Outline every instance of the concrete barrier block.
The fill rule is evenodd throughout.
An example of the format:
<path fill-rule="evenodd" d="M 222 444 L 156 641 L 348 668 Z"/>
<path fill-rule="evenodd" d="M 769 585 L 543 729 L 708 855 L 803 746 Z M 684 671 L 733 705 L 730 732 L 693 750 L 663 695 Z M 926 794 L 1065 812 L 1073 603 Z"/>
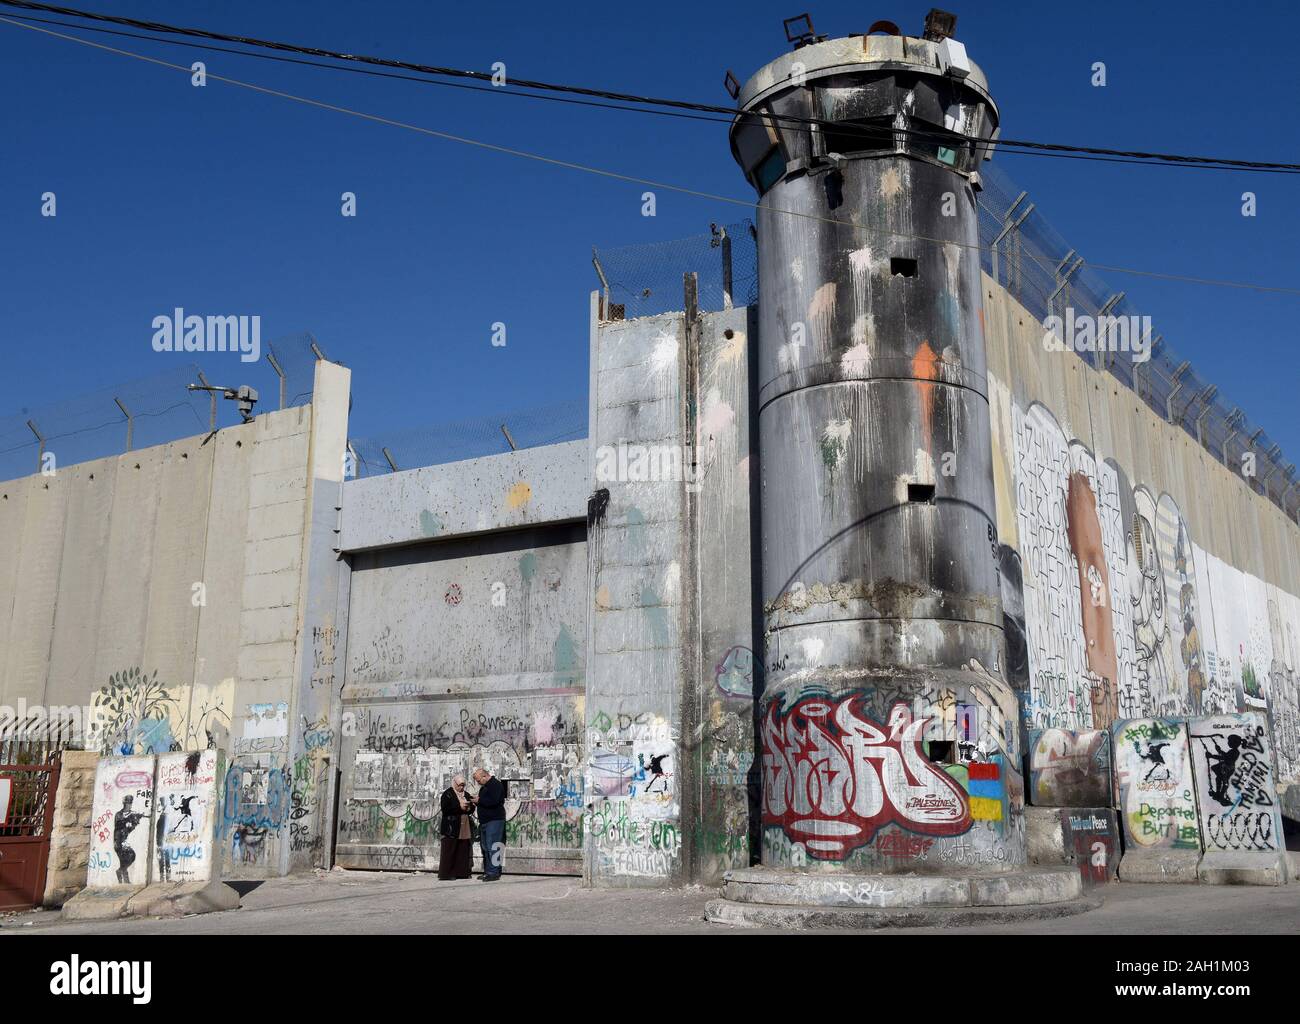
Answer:
<path fill-rule="evenodd" d="M 111 920 L 127 916 L 129 900 L 140 890 L 135 888 L 117 887 L 111 888 L 84 889 L 63 903 L 62 908 L 63 919 L 71 921 L 80 920 Z"/>
<path fill-rule="evenodd" d="M 1199 867 L 1200 880 L 1213 884 L 1283 885 L 1287 876 L 1284 838 L 1267 723 L 1263 715 L 1251 713 L 1215 715 L 1191 719 L 1188 725 L 1199 813 L 1200 835 L 1205 852 Z"/>
<path fill-rule="evenodd" d="M 1121 720 L 1112 727 L 1112 745 L 1124 854 L 1119 867 L 1119 878 L 1124 881 L 1185 882 L 1196 881 L 1196 866 L 1202 851 L 1187 734 L 1183 721 L 1167 718 Z"/>
<path fill-rule="evenodd" d="M 1200 855 L 1194 850 L 1163 848 L 1128 850 L 1121 857 L 1118 868 L 1118 876 L 1121 881 L 1136 883 L 1195 883 L 1199 881 L 1198 870 Z"/>
<path fill-rule="evenodd" d="M 182 917 L 188 915 L 236 909 L 240 906 L 240 895 L 230 886 L 217 880 L 205 882 L 191 882 L 153 883 L 131 896 L 125 907 L 125 913 L 130 916 L 151 917 Z"/>
<path fill-rule="evenodd" d="M 1026 806 L 1024 810 L 1028 863 L 1035 865 L 1059 865 L 1073 862 L 1067 849 L 1061 814 L 1058 808 Z"/>
<path fill-rule="evenodd" d="M 1273 886 L 1285 884 L 1287 877 L 1286 857 L 1280 850 L 1270 855 L 1248 852 L 1207 851 L 1198 865 L 1198 878 L 1204 883 L 1222 885 L 1264 885 Z"/>
<path fill-rule="evenodd" d="M 1028 740 L 1029 798 L 1032 805 L 1052 807 L 1095 807 L 1110 805 L 1113 792 L 1110 733 L 1105 730 L 1074 731 L 1060 728 L 1031 730 Z"/>
<path fill-rule="evenodd" d="M 153 819 L 154 858 L 148 878 L 151 883 L 205 883 L 220 878 L 220 848 L 216 834 L 219 811 L 218 793 L 223 774 L 223 758 L 220 751 L 209 750 L 159 755 Z"/>
<path fill-rule="evenodd" d="M 87 880 L 88 889 L 123 889 L 136 890 L 143 887 L 148 879 L 151 846 L 155 761 L 153 756 L 106 757 L 99 762 L 96 774 L 94 812 L 91 827 L 91 847 Z"/>

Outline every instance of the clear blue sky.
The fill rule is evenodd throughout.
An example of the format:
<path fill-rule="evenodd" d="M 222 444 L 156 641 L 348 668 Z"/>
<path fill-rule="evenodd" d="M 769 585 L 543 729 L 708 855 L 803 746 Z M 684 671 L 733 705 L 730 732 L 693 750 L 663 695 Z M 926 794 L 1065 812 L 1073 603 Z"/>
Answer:
<path fill-rule="evenodd" d="M 308 329 L 354 370 L 353 435 L 369 435 L 584 396 L 587 383 L 587 296 L 594 284 L 590 249 L 686 236 L 744 215 L 734 207 L 661 191 L 655 219 L 640 216 L 641 187 L 495 154 L 216 83 L 193 89 L 186 75 L 0 24 L 0 378 L 6 382 L 0 416 L 164 369 L 176 358 L 151 351 L 151 318 L 178 305 L 197 313 L 260 313 L 264 339 Z M 1292 39 L 1293 4 L 953 3 L 960 38 L 988 74 L 1008 137 L 1283 161 L 1300 159 L 1295 109 L 1300 83 Z M 780 19 L 800 12 L 788 3 L 478 4 L 116 0 L 86 0 L 73 6 L 328 48 L 486 70 L 500 59 L 513 75 L 723 104 L 726 68 L 742 79 L 786 49 Z M 1300 178 L 1151 168 L 1006 155 L 1001 161 L 1065 238 L 1093 262 L 1299 287 Z M 617 171 L 744 198 L 750 195 L 728 153 L 725 126 L 438 88 L 88 34 L 87 38 L 184 64 L 203 58 L 210 71 L 400 120 Z M 1300 297 L 1113 277 L 1172 343 L 1295 458 L 1300 457 L 1296 345 Z M 811 10 L 819 32 L 841 36 L 887 17 L 917 35 L 930 3 L 821 4 Z M 249 374 L 228 355 L 198 357 L 213 380 L 271 385 L 264 369 Z M 39 195 L 57 193 L 58 218 L 40 217 Z M 358 217 L 339 216 L 341 192 L 357 193 Z M 1240 216 L 1240 194 L 1257 192 L 1259 216 Z M 1109 86 L 1092 88 L 1090 66 L 1105 61 Z M 506 348 L 489 344 L 494 321 L 509 325 Z"/>

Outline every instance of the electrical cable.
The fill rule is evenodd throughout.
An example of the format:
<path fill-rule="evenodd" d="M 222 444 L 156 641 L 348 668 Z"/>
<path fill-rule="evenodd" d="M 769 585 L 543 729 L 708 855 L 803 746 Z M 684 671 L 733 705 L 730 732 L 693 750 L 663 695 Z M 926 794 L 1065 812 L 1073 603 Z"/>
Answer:
<path fill-rule="evenodd" d="M 159 33 L 179 35 L 352 62 L 416 71 L 423 74 L 491 82 L 494 74 L 468 69 L 436 66 L 329 50 L 112 15 L 26 0 L 0 0 L 1 5 L 133 27 Z M 974 148 L 1014 148 L 1040 153 L 1064 153 L 1117 158 L 1139 162 L 1156 161 L 1158 166 L 1176 165 L 1205 167 L 1211 169 L 1246 169 L 1271 172 L 1300 173 L 1300 164 L 1172 154 L 1037 142 L 1030 140 L 985 140 L 965 139 L 962 144 Z M 514 87 L 549 92 L 569 93 L 583 96 L 707 113 L 722 113 L 733 121 L 739 113 L 735 108 L 525 79 L 514 79 L 509 82 Z M 834 126 L 839 130 L 848 127 L 819 119 L 771 113 L 763 115 L 777 120 L 809 126 Z M 949 136 L 912 129 L 890 129 L 881 132 L 911 134 L 937 141 L 950 140 Z M 859 125 L 851 127 L 871 133 L 872 129 Z"/>
<path fill-rule="evenodd" d="M 11 14 L 11 18 L 24 21 L 211 52 L 408 82 L 442 88 L 452 88 L 485 95 L 548 101 L 572 105 L 729 125 L 736 121 L 736 110 L 721 116 L 574 98 L 546 93 L 531 93 L 518 90 L 476 85 L 283 56 L 195 42 L 188 39 L 174 39 L 30 16 Z M 968 139 L 962 144 L 973 150 L 997 149 L 999 155 L 1029 156 L 1146 166 L 1190 167 L 1203 170 L 1240 170 L 1235 167 L 1206 164 L 1185 164 L 1074 153 L 1016 149 L 1011 142 Z M 916 128 L 879 128 L 851 123 L 834 123 L 837 132 L 878 140 L 883 137 L 897 135 L 917 137 L 924 141 L 954 143 L 951 136 Z M 775 122 L 794 120 L 802 127 L 806 124 L 832 124 L 772 113 Z M 1300 174 L 1292 170 L 1255 168 L 1258 173 Z"/>
<path fill-rule="evenodd" d="M 564 160 L 407 123 L 208 72 L 207 78 L 261 93 L 395 127 L 483 149 L 595 175 L 758 210 L 758 203 Z M 883 229 L 804 212 L 769 207 L 767 212 L 848 227 L 873 234 L 953 246 L 976 251 L 992 251 L 992 247 Z M 1295 295 L 1300 296 L 1300 289 L 1203 278 L 1100 264 L 1088 263 L 1091 269 L 1199 284 Z M 0 16 L 0 22 L 182 72 L 192 75 L 192 68 L 19 22 Z M 1023 258 L 1047 265 L 1055 265 L 1059 260 L 1022 253 Z M 1 4 L 18 0 L 0 0 Z"/>

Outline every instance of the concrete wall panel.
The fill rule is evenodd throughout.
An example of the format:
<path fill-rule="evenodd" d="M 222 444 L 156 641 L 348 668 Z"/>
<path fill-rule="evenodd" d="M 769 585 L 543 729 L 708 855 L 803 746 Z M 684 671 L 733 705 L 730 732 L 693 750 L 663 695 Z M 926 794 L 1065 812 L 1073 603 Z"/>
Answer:
<path fill-rule="evenodd" d="M 46 698 L 53 705 L 80 705 L 86 703 L 87 695 L 104 682 L 94 676 L 94 646 L 86 640 L 97 635 L 104 590 L 107 550 L 118 460 L 113 458 L 70 467 L 62 471 L 70 493 L 64 532 L 64 544 Z"/>

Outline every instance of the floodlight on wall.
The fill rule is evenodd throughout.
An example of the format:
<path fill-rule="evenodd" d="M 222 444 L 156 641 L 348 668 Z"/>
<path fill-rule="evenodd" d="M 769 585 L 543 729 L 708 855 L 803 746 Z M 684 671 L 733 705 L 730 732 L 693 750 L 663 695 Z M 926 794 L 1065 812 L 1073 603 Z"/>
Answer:
<path fill-rule="evenodd" d="M 935 42 L 940 42 L 952 36 L 955 31 L 957 15 L 933 7 L 925 18 L 923 39 Z"/>
<path fill-rule="evenodd" d="M 797 16 L 782 20 L 787 40 L 797 49 L 824 40 L 825 36 L 817 36 L 809 13 L 804 13 Z"/>

